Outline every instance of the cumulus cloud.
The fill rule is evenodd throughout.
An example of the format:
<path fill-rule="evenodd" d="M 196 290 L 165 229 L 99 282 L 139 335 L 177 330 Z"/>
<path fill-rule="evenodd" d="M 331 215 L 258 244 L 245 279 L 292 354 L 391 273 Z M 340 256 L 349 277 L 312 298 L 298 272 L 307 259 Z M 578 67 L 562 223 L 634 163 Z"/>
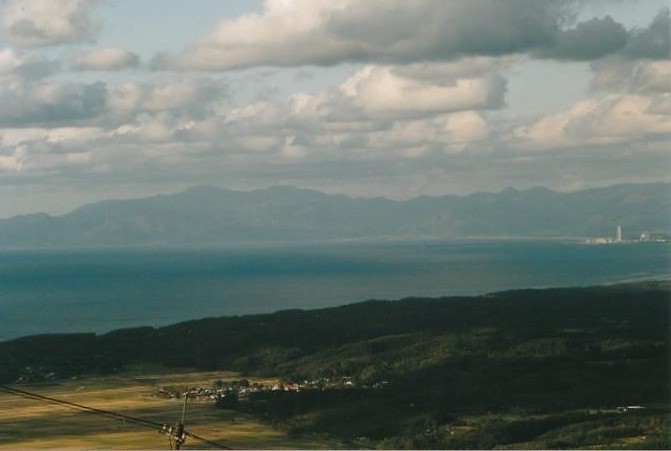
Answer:
<path fill-rule="evenodd" d="M 623 25 L 614 21 L 609 15 L 602 19 L 596 18 L 580 23 L 574 28 L 562 31 L 557 34 L 554 44 L 540 49 L 535 52 L 540 57 L 573 60 L 593 60 L 616 52 L 623 48 L 627 41 L 628 35 Z"/>
<path fill-rule="evenodd" d="M 468 60 L 446 64 L 427 64 L 404 66 L 368 66 L 356 72 L 336 88 L 314 93 L 297 93 L 285 104 L 263 101 L 232 109 L 225 114 L 223 120 L 208 120 L 196 123 L 188 132 L 189 139 L 225 142 L 227 150 L 273 153 L 279 156 L 294 159 L 331 155 L 335 158 L 355 158 L 362 155 L 394 155 L 406 158 L 419 158 L 435 152 L 458 152 L 466 149 L 472 144 L 489 138 L 489 126 L 479 110 L 495 109 L 501 107 L 504 83 L 493 75 L 499 66 L 492 61 Z"/>
<path fill-rule="evenodd" d="M 291 96 L 288 112 L 280 116 L 301 122 L 306 127 L 326 129 L 334 133 L 351 130 L 361 131 L 375 128 L 377 123 L 400 119 L 419 118 L 462 111 L 500 109 L 503 105 L 507 82 L 496 72 L 509 62 L 491 59 L 467 58 L 455 62 L 414 64 L 401 66 L 379 65 L 370 65 L 357 70 L 336 88 L 314 93 L 299 93 Z M 269 109 L 265 107 L 263 113 L 267 116 Z"/>
<path fill-rule="evenodd" d="M 671 136 L 671 111 L 653 107 L 656 103 L 652 97 L 638 94 L 611 94 L 578 102 L 569 110 L 545 117 L 527 127 L 521 127 L 515 130 L 515 137 L 520 140 L 520 144 L 539 149 L 617 144 L 626 142 L 639 141 L 650 138 L 667 139 Z M 664 95 L 668 99 L 669 93 Z"/>
<path fill-rule="evenodd" d="M 502 2 L 487 0 L 468 1 L 419 0 L 411 2 L 397 0 L 345 1 L 337 2 L 304 0 L 286 1 L 280 0 L 267 0 L 264 4 L 263 12 L 221 22 L 208 38 L 196 44 L 182 55 L 178 64 L 192 68 L 207 70 L 227 70 L 263 65 L 290 66 L 308 64 L 328 65 L 346 61 L 369 61 L 402 63 L 416 61 L 453 59 L 465 55 L 498 55 L 512 53 L 542 46 L 551 41 L 559 28 L 558 22 L 563 16 L 563 6 L 555 2 L 532 2 L 521 0 Z"/>
<path fill-rule="evenodd" d="M 465 78 L 439 78 L 413 77 L 408 75 L 417 72 L 413 70 L 404 73 L 388 66 L 368 66 L 351 76 L 341 87 L 341 91 L 369 115 L 378 116 L 412 115 L 419 113 L 433 113 L 481 109 L 492 109 L 502 107 L 505 90 L 505 80 L 498 76 L 471 77 Z"/>
<path fill-rule="evenodd" d="M 227 92 L 226 85 L 223 81 L 204 78 L 193 79 L 187 78 L 183 79 L 172 79 L 156 80 L 152 83 L 134 82 L 126 82 L 112 86 L 107 92 L 107 102 L 110 112 L 122 114 L 135 114 L 142 111 L 155 112 L 170 110 L 180 110 L 190 114 L 202 114 L 210 109 L 211 105 L 226 98 Z"/>
<path fill-rule="evenodd" d="M 630 38 L 625 49 L 625 54 L 631 57 L 638 58 L 644 58 L 667 59 L 671 56 L 671 22 L 669 9 L 668 8 L 659 12 L 658 14 L 647 28 L 632 30 Z"/>
<path fill-rule="evenodd" d="M 260 101 L 235 107 L 219 104 L 215 109 L 207 106 L 216 95 L 211 90 L 219 85 L 213 80 L 172 80 L 156 85 L 128 83 L 108 87 L 107 112 L 115 117 L 114 124 L 102 138 L 96 138 L 96 162 L 106 149 L 135 148 L 148 158 L 167 164 L 197 158 L 203 159 L 203 154 L 217 155 L 224 161 L 254 161 L 258 158 L 266 159 L 259 164 L 283 164 L 289 162 L 370 158 L 419 158 L 436 152 L 451 153 L 464 151 L 473 144 L 488 139 L 489 129 L 486 119 L 476 109 L 498 108 L 498 102 L 484 104 L 482 96 L 471 99 L 461 80 L 487 80 L 499 66 L 492 62 L 464 60 L 443 65 L 424 64 L 401 67 L 383 66 L 375 67 L 413 87 L 411 94 L 419 97 L 417 103 L 411 98 L 404 103 L 370 107 L 358 100 L 362 95 L 349 90 L 362 88 L 352 84 L 363 75 L 357 72 L 339 86 L 315 93 L 298 93 L 286 101 Z M 452 91 L 437 103 L 428 102 L 426 93 L 444 88 Z"/>
<path fill-rule="evenodd" d="M 671 39 L 670 12 L 668 8 L 660 10 L 647 27 L 626 30 L 622 24 L 616 22 L 609 16 L 600 19 L 596 18 L 577 24 L 575 28 L 562 30 L 557 34 L 554 41 L 550 46 L 538 49 L 532 53 L 539 57 L 583 61 L 593 61 L 606 56 L 612 56 L 617 58 L 640 59 L 652 59 L 667 60 L 671 55 Z"/>
<path fill-rule="evenodd" d="M 631 59 L 615 58 L 608 58 L 595 61 L 590 63 L 590 68 L 592 72 L 592 78 L 590 82 L 590 90 L 595 92 L 608 91 L 622 91 L 628 89 L 633 79 L 633 74 L 639 62 Z"/>
<path fill-rule="evenodd" d="M 73 124 L 79 126 L 91 123 L 102 124 L 112 128 L 133 120 L 140 115 L 170 112 L 182 116 L 205 117 L 217 104 L 226 99 L 226 84 L 220 80 L 197 78 L 162 79 L 151 82 L 124 82 L 118 83 L 96 82 L 90 83 L 33 79 L 20 76 L 16 60 L 10 52 L 0 52 L 0 127 L 31 126 L 39 125 L 62 126 Z"/>
<path fill-rule="evenodd" d="M 0 129 L 0 145 L 5 146 L 18 146 L 25 143 L 35 141 L 41 141 L 50 143 L 77 142 L 89 141 L 102 136 L 103 130 L 98 127 L 57 127 L 53 128 L 33 127 L 25 128 L 12 128 Z"/>
<path fill-rule="evenodd" d="M 20 172 L 26 157 L 25 155 L 25 151 L 23 147 L 16 147 L 12 149 L 11 154 L 5 155 L 0 152 L 0 172 Z"/>
<path fill-rule="evenodd" d="M 639 150 L 647 143 L 668 142 L 671 137 L 671 63 L 669 59 L 669 10 L 662 10 L 647 28 L 630 30 L 623 44 L 621 34 L 612 23 L 592 23 L 596 28 L 611 28 L 611 43 L 620 42 L 621 50 L 607 57 L 589 62 L 593 76 L 590 85 L 590 91 L 594 96 L 578 102 L 565 111 L 543 117 L 528 126 L 518 127 L 514 132 L 516 145 L 529 149 L 561 149 L 606 146 L 616 149 L 635 142 Z M 603 31 L 595 35 L 607 36 L 609 33 Z M 587 48 L 586 54 L 593 51 Z"/>
<path fill-rule="evenodd" d="M 156 142 L 167 142 L 196 141 L 186 136 L 197 123 L 196 121 L 189 117 L 169 112 L 162 112 L 152 115 L 144 114 L 137 117 L 134 121 L 121 125 L 110 132 L 108 136 L 112 138 L 118 138 L 125 142 L 145 143 Z"/>
<path fill-rule="evenodd" d="M 170 122 L 162 117 L 144 117 L 134 124 L 126 124 L 117 128 L 112 132 L 114 136 L 127 138 L 128 141 L 140 143 L 159 142 L 165 142 L 173 139 L 175 130 Z"/>
<path fill-rule="evenodd" d="M 482 115 L 476 112 L 469 111 L 452 114 L 448 117 L 444 127 L 450 138 L 450 143 L 459 145 L 479 141 L 486 139 L 489 135 L 488 125 Z"/>
<path fill-rule="evenodd" d="M 4 77 L 0 86 L 0 126 L 7 125 L 26 125 L 47 122 L 65 122 L 74 120 L 87 119 L 97 116 L 104 110 L 105 104 L 106 89 L 105 84 L 100 82 L 89 84 L 42 82 L 34 83 L 15 76 Z"/>
<path fill-rule="evenodd" d="M 3 32 L 14 45 L 31 47 L 55 45 L 73 43 L 91 40 L 96 32 L 96 28 L 91 17 L 91 11 L 96 2 L 89 0 L 61 0 L 57 1 L 49 0 L 5 0 L 3 7 Z"/>
<path fill-rule="evenodd" d="M 443 114 L 426 119 L 416 119 L 395 121 L 389 128 L 367 134 L 366 148 L 396 150 L 401 156 L 413 158 L 422 157 L 433 151 L 452 153 L 465 150 L 469 145 L 486 139 L 489 135 L 487 122 L 478 112 L 470 111 L 466 111 L 450 114 Z"/>
<path fill-rule="evenodd" d="M 0 129 L 0 172 L 23 172 L 27 173 L 62 167 L 81 166 L 86 164 L 90 158 L 92 144 L 105 135 L 104 131 L 97 127 L 57 127 L 53 128 L 33 127 L 25 128 L 10 128 Z"/>
<path fill-rule="evenodd" d="M 11 48 L 0 49 L 0 76 L 9 74 L 28 79 L 36 79 L 45 77 L 56 71 L 60 66 L 57 62 L 49 60 L 45 57 L 37 55 L 31 55 L 21 51 L 17 51 Z"/>
<path fill-rule="evenodd" d="M 448 190 L 495 189 L 512 184 L 583 183 L 591 178 L 620 181 L 627 177 L 611 175 L 628 152 L 641 164 L 641 177 L 660 173 L 671 131 L 671 111 L 668 10 L 641 28 L 628 29 L 607 15 L 576 20 L 579 2 L 516 0 L 413 0 L 322 1 L 318 0 L 267 0 L 258 12 L 222 21 L 213 33 L 176 56 L 160 56 L 151 61 L 155 67 L 220 71 L 266 66 L 343 65 L 332 71 L 312 67 L 312 81 L 303 72 L 259 69 L 226 76 L 168 72 L 82 73 L 140 68 L 140 60 L 131 48 L 79 46 L 72 50 L 20 48 L 89 42 L 97 30 L 91 19 L 93 2 L 66 0 L 62 2 L 5 0 L 2 25 L 6 38 L 15 48 L 0 49 L 0 184 L 27 182 L 46 185 L 56 179 L 76 187 L 79 180 L 107 180 L 110 186 L 130 181 L 193 184 L 239 179 L 248 184 L 297 183 L 341 192 L 408 196 L 408 192 L 444 194 Z M 540 118 L 527 119 L 515 116 L 520 111 L 506 110 L 507 78 L 521 83 L 530 71 L 515 71 L 515 65 L 530 58 L 569 61 L 589 61 L 593 74 L 590 98 Z M 256 95 L 259 76 L 265 85 L 278 83 L 275 95 Z M 73 70 L 48 78 L 60 69 L 53 56 L 59 55 Z M 582 75 L 566 78 L 571 82 L 588 82 Z M 541 97 L 531 102 L 547 112 Z M 547 89 L 566 92 L 547 81 Z M 561 72 L 566 65 L 553 64 Z"/>
<path fill-rule="evenodd" d="M 135 168 L 149 161 L 160 161 L 163 165 L 182 158 L 180 148 L 186 153 L 213 147 L 211 143 L 199 142 L 203 137 L 191 130 L 196 124 L 211 121 L 213 104 L 222 99 L 225 93 L 225 85 L 218 80 L 181 78 L 177 79 L 167 78 L 151 82 L 101 83 L 83 83 L 30 80 L 22 78 L 10 71 L 17 65 L 4 53 L 0 58 L 0 70 L 8 72 L 0 77 L 0 172 L 33 175 L 53 171 L 57 173 L 70 173 L 77 171 L 123 172 L 130 165 Z M 218 137 L 222 135 L 211 135 L 206 138 Z"/>
<path fill-rule="evenodd" d="M 94 50 L 90 52 L 81 54 L 73 55 L 71 65 L 75 70 L 110 71 L 121 70 L 135 68 L 139 66 L 139 57 L 135 53 L 116 47 L 108 47 Z"/>
<path fill-rule="evenodd" d="M 346 62 L 356 62 L 404 64 L 423 61 L 449 61 L 465 56 L 496 56 L 526 53 L 538 57 L 580 61 L 591 60 L 615 53 L 656 58 L 668 58 L 668 10 L 662 11 L 648 28 L 628 30 L 609 16 L 592 19 L 570 26 L 578 2 L 472 0 L 467 2 L 455 0 L 371 0 L 364 2 L 349 0 L 336 2 L 308 0 L 265 0 L 262 12 L 222 21 L 209 37 L 193 45 L 175 59 L 162 55 L 153 61 L 156 66 L 219 71 L 267 65 L 279 66 L 330 65 Z"/>
<path fill-rule="evenodd" d="M 642 63 L 635 70 L 632 83 L 632 89 L 637 92 L 656 93 L 667 93 L 671 92 L 671 61 L 655 61 Z"/>
<path fill-rule="evenodd" d="M 620 58 L 613 58 L 594 62 L 590 66 L 594 75 L 590 86 L 593 91 L 610 91 L 646 93 L 663 93 L 671 91 L 671 61 L 665 60 L 632 60 Z"/>

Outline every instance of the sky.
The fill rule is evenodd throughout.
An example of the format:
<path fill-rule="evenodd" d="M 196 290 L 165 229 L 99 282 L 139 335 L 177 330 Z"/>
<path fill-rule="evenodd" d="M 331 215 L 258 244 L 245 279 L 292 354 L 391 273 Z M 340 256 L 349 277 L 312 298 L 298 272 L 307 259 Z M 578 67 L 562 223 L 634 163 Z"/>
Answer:
<path fill-rule="evenodd" d="M 415 0 L 246 0 L 0 0 L 0 218 L 36 212 L 63 214 L 83 204 L 103 199 L 141 197 L 205 184 L 244 190 L 290 185 L 358 197 L 382 196 L 396 199 L 543 186 L 563 192 L 626 183 L 671 182 L 671 78 L 669 1 Z"/>

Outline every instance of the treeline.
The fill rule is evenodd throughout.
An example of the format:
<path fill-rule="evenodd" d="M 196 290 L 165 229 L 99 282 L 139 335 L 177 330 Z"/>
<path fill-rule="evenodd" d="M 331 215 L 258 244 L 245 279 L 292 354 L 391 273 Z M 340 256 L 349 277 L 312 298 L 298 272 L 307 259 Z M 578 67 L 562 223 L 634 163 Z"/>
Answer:
<path fill-rule="evenodd" d="M 352 446 L 387 446 L 394 448 L 484 448 L 531 441 L 538 447 L 571 447 L 603 443 L 643 431 L 646 447 L 671 446 L 668 433 L 669 377 L 671 287 L 667 281 L 606 287 L 508 291 L 487 296 L 367 302 L 326 309 L 198 320 L 165 327 L 118 330 L 104 335 L 84 334 L 34 336 L 0 343 L 0 380 L 6 383 L 23 380 L 120 371 L 132 363 L 156 363 L 171 367 L 235 370 L 250 374 L 281 376 L 289 380 L 351 377 L 359 387 L 385 381 L 390 384 L 383 390 L 360 390 L 330 394 L 312 394 L 310 399 L 280 396 L 243 407 L 276 421 L 289 421 L 294 432 L 328 432 L 348 440 Z M 625 405 L 644 405 L 651 407 L 636 416 L 618 416 L 613 409 Z M 486 418 L 492 413 L 506 413 L 519 420 L 503 421 Z M 596 414 L 573 417 L 564 413 L 595 409 Z M 473 425 L 464 419 L 477 414 L 485 419 Z M 591 427 L 601 428 L 603 436 L 591 433 Z"/>
<path fill-rule="evenodd" d="M 192 367 L 200 369 L 230 369 L 253 373 L 279 373 L 296 377 L 355 376 L 365 379 L 376 379 L 453 361 L 487 359 L 513 361 L 528 358 L 580 358 L 600 355 L 611 358 L 643 359 L 663 355 L 668 346 L 669 307 L 671 290 L 665 282 L 607 287 L 509 291 L 481 297 L 455 297 L 435 299 L 410 298 L 397 301 L 371 301 L 332 308 L 306 311 L 292 310 L 271 314 L 201 319 L 158 328 L 147 327 L 117 330 L 106 334 L 62 334 L 30 336 L 0 343 L 0 381 L 10 382 L 27 366 L 44 368 L 67 377 L 80 373 L 119 371 L 130 363 L 151 362 L 173 367 Z"/>

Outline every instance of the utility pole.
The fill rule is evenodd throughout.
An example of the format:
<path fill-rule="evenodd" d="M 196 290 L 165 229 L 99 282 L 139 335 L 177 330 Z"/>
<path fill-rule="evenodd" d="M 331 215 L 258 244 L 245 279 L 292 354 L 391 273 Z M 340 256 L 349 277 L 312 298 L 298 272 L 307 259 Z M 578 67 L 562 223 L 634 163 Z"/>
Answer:
<path fill-rule="evenodd" d="M 164 425 L 159 432 L 162 433 L 167 434 L 171 449 L 179 450 L 184 442 L 186 441 L 185 422 L 186 407 L 188 400 L 189 393 L 187 390 L 183 395 L 183 400 L 184 398 L 182 409 L 181 421 L 179 421 L 173 426 Z"/>

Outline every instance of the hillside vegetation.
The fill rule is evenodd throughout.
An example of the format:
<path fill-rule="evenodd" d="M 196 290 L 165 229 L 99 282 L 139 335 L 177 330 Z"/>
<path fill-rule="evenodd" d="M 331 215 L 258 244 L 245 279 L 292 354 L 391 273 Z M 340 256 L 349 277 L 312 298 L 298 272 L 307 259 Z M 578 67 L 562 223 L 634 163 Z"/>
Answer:
<path fill-rule="evenodd" d="M 671 287 L 665 282 L 607 287 L 511 291 L 473 298 L 409 299 L 398 301 L 373 301 L 314 311 L 285 311 L 272 314 L 197 320 L 166 327 L 121 330 L 102 335 L 86 334 L 37 336 L 0 343 L 0 377 L 5 383 L 54 373 L 55 377 L 122 371 L 129 363 L 157 363 L 169 367 L 194 367 L 201 370 L 227 369 L 255 375 L 271 375 L 293 380 L 352 377 L 357 388 L 336 393 L 276 397 L 240 408 L 289 425 L 295 433 L 328 432 L 356 446 L 427 448 L 489 448 L 495 446 L 558 448 L 589 446 L 665 448 L 671 446 L 669 431 L 669 372 Z M 642 411 L 621 414 L 615 408 L 633 405 L 645 406 Z M 385 382 L 384 390 L 360 389 Z"/>

